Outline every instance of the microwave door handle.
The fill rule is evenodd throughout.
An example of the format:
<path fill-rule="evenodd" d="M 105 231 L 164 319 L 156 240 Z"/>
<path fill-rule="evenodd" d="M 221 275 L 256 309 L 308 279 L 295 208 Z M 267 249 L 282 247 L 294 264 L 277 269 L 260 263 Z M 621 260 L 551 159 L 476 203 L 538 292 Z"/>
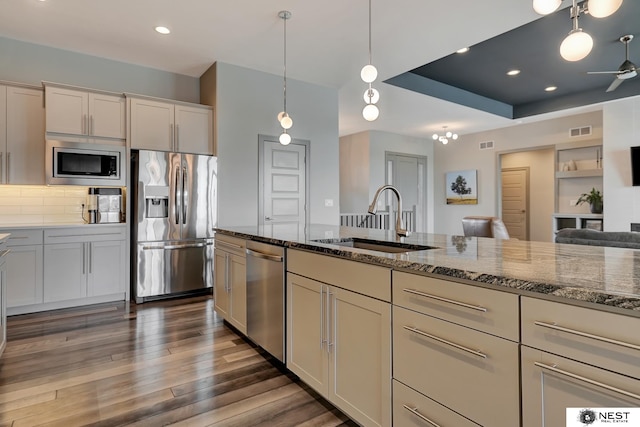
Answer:
<path fill-rule="evenodd" d="M 187 168 L 183 166 L 182 171 L 182 180 L 181 197 L 182 219 L 182 224 L 186 224 L 187 210 L 187 204 L 185 200 L 185 196 L 186 180 L 188 179 Z"/>

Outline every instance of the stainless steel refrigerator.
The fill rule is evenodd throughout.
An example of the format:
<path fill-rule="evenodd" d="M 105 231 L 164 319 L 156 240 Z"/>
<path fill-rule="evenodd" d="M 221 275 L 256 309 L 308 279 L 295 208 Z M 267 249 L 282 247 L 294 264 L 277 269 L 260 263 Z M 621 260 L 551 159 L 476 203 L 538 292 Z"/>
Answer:
<path fill-rule="evenodd" d="M 149 300 L 199 292 L 210 292 L 213 278 L 213 229 L 217 224 L 216 202 L 217 194 L 217 158 L 211 156 L 141 150 L 132 152 L 132 193 L 131 198 L 133 210 L 132 218 L 131 249 L 132 263 L 131 274 L 132 292 L 137 303 Z"/>

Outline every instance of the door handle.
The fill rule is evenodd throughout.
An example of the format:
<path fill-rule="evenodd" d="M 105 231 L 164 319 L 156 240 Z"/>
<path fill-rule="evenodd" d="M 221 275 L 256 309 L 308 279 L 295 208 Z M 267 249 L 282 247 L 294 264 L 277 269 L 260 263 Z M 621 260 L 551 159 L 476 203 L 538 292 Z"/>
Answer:
<path fill-rule="evenodd" d="M 284 261 L 282 256 L 274 255 L 267 254 L 255 251 L 250 249 L 246 249 L 245 252 L 248 255 L 267 260 L 276 262 L 280 262 Z"/>
<path fill-rule="evenodd" d="M 324 344 L 328 341 L 325 339 L 324 316 L 325 316 L 324 299 L 324 286 L 321 285 L 320 294 L 320 348 L 322 351 Z"/>
<path fill-rule="evenodd" d="M 174 195 L 174 208 L 175 224 L 179 224 L 179 218 L 180 212 L 178 204 L 178 192 L 179 172 L 179 168 L 176 168 L 175 176 Z"/>
<path fill-rule="evenodd" d="M 458 349 L 482 358 L 486 360 L 487 355 L 483 353 L 458 344 L 454 343 L 450 341 L 425 332 L 417 328 L 405 325 L 403 328 L 408 331 L 431 339 L 444 344 Z"/>
<path fill-rule="evenodd" d="M 171 122 L 170 127 L 170 147 L 174 152 L 174 126 Z"/>
<path fill-rule="evenodd" d="M 182 179 L 181 198 L 182 220 L 182 224 L 186 224 L 186 216 L 187 208 L 185 200 L 185 186 L 186 188 L 185 182 L 188 178 L 187 175 L 187 171 L 186 167 L 182 167 Z"/>
<path fill-rule="evenodd" d="M 175 127 L 175 151 L 179 151 L 179 124 L 176 124 Z"/>
<path fill-rule="evenodd" d="M 86 243 L 83 243 L 82 246 L 82 274 L 85 275 L 86 273 Z"/>
<path fill-rule="evenodd" d="M 336 320 L 334 317 L 332 320 L 332 316 L 335 316 L 335 310 L 332 304 L 332 296 L 335 303 L 335 295 L 327 288 L 327 320 L 328 320 L 327 324 L 328 328 L 327 333 L 327 352 L 331 354 L 331 348 L 336 344 L 331 340 L 335 340 L 335 335 L 331 329 L 333 327 L 335 327 Z"/>
<path fill-rule="evenodd" d="M 403 407 L 423 421 L 434 427 L 441 427 L 441 426 L 423 415 L 419 412 L 417 407 L 413 408 L 405 404 Z"/>
<path fill-rule="evenodd" d="M 268 221 L 272 221 L 272 218 L 270 217 L 265 217 L 265 220 Z"/>
<path fill-rule="evenodd" d="M 10 183 L 11 169 L 11 153 L 9 152 L 7 152 L 7 174 L 6 181 L 8 185 Z"/>
<path fill-rule="evenodd" d="M 3 165 L 3 154 L 4 153 L 0 152 L 0 183 L 2 183 L 2 174 L 4 170 Z"/>

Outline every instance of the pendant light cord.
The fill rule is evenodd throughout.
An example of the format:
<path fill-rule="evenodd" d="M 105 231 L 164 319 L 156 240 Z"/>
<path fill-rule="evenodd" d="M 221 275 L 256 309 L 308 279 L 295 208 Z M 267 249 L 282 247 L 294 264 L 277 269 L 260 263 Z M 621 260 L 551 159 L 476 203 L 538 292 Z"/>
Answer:
<path fill-rule="evenodd" d="M 371 24 L 372 20 L 371 5 L 371 0 L 369 0 L 369 27 L 369 64 L 372 64 L 372 37 Z"/>
<path fill-rule="evenodd" d="M 283 95 L 284 101 L 284 112 L 287 113 L 286 102 L 286 93 L 287 79 L 286 74 L 287 66 L 286 68 L 287 58 L 287 25 L 286 23 L 289 17 L 288 12 L 285 12 L 283 16 L 284 24 L 284 56 L 283 54 L 284 62 L 284 70 L 283 74 L 284 78 Z"/>

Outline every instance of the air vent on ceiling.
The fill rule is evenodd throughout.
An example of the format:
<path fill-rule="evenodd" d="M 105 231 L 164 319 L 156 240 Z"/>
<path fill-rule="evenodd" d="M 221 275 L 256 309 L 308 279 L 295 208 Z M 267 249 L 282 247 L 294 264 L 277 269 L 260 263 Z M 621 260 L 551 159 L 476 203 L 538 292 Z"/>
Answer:
<path fill-rule="evenodd" d="M 569 134 L 570 132 L 570 137 L 576 137 L 590 135 L 592 134 L 592 127 L 590 126 L 585 126 L 583 127 L 575 128 L 571 128 Z"/>
<path fill-rule="evenodd" d="M 480 142 L 479 147 L 480 150 L 493 149 L 494 147 L 494 142 L 492 141 L 489 141 L 485 142 Z"/>

